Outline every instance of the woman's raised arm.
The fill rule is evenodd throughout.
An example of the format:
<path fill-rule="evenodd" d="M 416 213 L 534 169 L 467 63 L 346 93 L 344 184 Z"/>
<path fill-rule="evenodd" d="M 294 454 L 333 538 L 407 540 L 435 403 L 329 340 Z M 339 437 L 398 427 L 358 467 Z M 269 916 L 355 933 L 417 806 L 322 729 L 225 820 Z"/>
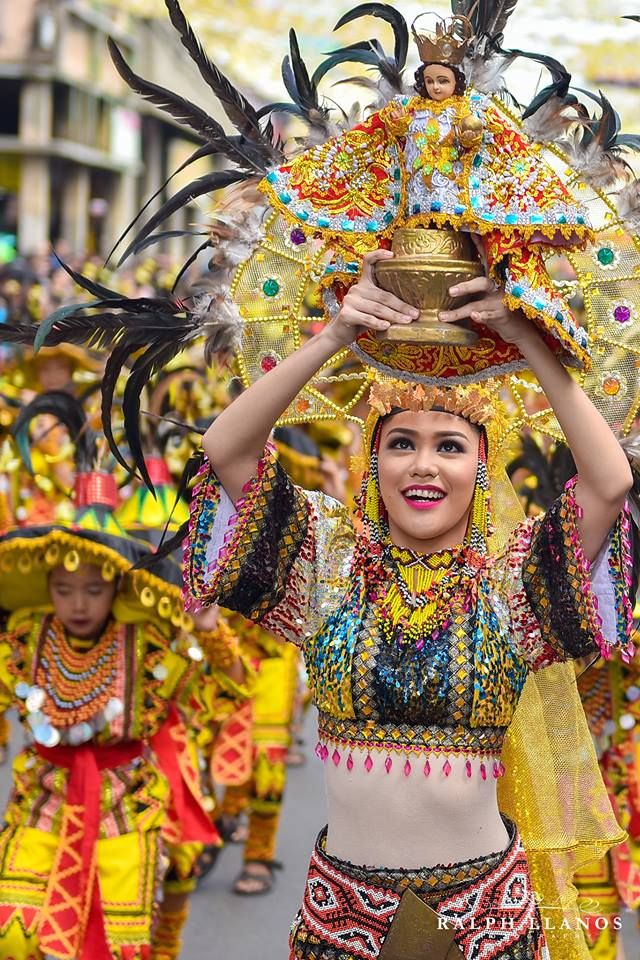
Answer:
<path fill-rule="evenodd" d="M 351 342 L 363 329 L 384 330 L 392 323 L 409 323 L 419 315 L 417 310 L 376 286 L 373 274 L 375 262 L 394 256 L 389 250 L 378 250 L 365 256 L 361 278 L 348 292 L 335 319 L 294 353 L 244 391 L 212 424 L 203 438 L 204 450 L 227 494 L 235 501 L 240 497 L 244 486 L 252 477 L 274 424 L 308 381 L 335 353 Z"/>
<path fill-rule="evenodd" d="M 609 426 L 579 385 L 547 347 L 532 323 L 521 315 L 512 313 L 503 305 L 501 291 L 490 292 L 494 284 L 485 278 L 478 278 L 451 289 L 452 295 L 479 293 L 480 300 L 440 315 L 441 320 L 449 322 L 468 317 L 473 321 L 482 323 L 496 330 L 504 340 L 515 344 L 528 362 L 547 398 L 566 437 L 577 467 L 578 477 L 575 493 L 582 515 L 578 521 L 585 556 L 591 561 L 597 556 L 623 506 L 633 481 L 631 470 L 625 454 Z"/>

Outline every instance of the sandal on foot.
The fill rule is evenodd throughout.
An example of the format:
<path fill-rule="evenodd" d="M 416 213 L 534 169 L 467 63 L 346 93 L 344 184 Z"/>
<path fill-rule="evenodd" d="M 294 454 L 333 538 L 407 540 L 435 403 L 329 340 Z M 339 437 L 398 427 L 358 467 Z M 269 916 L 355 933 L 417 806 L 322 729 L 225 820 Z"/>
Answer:
<path fill-rule="evenodd" d="M 234 894 L 242 896 L 256 896 L 268 893 L 273 889 L 275 878 L 275 871 L 282 868 L 282 864 L 277 861 L 249 860 L 244 863 L 242 871 L 236 879 L 232 887 Z M 265 869 L 257 871 L 252 870 L 256 865 Z"/>
<path fill-rule="evenodd" d="M 205 879 L 215 866 L 217 862 L 220 853 L 223 848 L 221 845 L 212 844 L 204 847 L 196 863 L 196 875 L 198 884 Z"/>
<path fill-rule="evenodd" d="M 245 843 L 247 838 L 248 828 L 245 818 L 242 815 L 234 816 L 227 814 L 222 814 L 216 822 L 217 829 L 225 843 Z"/>

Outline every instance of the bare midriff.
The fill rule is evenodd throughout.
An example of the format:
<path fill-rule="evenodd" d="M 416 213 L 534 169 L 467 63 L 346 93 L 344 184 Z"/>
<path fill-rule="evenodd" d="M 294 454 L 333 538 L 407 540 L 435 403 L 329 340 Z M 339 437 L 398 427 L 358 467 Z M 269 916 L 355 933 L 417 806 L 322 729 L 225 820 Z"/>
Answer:
<path fill-rule="evenodd" d="M 375 762 L 369 771 L 364 767 L 369 751 L 356 747 L 352 752 L 353 766 L 349 769 L 344 761 L 336 765 L 329 760 L 325 765 L 328 806 L 327 853 L 362 866 L 412 869 L 452 863 L 488 855 L 506 848 L 508 835 L 498 808 L 497 781 L 492 775 L 493 759 L 461 754 L 448 757 L 451 769 L 447 777 L 442 770 L 445 757 L 439 753 L 411 754 L 412 772 L 405 774 L 405 757 L 400 755 L 387 771 L 382 754 L 372 754 Z M 481 775 L 480 767 L 482 762 L 489 771 L 485 780 Z M 428 777 L 422 772 L 428 758 L 431 770 Z M 467 760 L 472 765 L 468 776 Z"/>

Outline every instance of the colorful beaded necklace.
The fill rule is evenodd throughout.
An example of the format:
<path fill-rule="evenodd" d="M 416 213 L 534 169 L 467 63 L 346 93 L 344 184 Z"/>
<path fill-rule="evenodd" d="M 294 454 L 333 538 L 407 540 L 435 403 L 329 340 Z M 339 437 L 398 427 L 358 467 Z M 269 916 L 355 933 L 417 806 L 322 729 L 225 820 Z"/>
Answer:
<path fill-rule="evenodd" d="M 88 649 L 81 651 L 74 649 L 61 622 L 54 616 L 43 631 L 37 656 L 34 677 L 35 683 L 43 695 L 40 709 L 55 727 L 63 728 L 88 721 L 105 708 L 115 694 L 114 685 L 118 669 L 118 649 L 120 645 L 122 625 L 114 621 L 108 625 L 98 641 Z"/>
<path fill-rule="evenodd" d="M 384 550 L 381 560 L 381 576 L 376 577 L 376 620 L 385 639 L 402 644 L 414 644 L 420 650 L 427 640 L 448 627 L 453 606 L 468 603 L 471 584 L 477 564 L 473 562 L 474 554 L 466 545 L 429 554 L 418 554 L 405 548 L 389 545 Z"/>

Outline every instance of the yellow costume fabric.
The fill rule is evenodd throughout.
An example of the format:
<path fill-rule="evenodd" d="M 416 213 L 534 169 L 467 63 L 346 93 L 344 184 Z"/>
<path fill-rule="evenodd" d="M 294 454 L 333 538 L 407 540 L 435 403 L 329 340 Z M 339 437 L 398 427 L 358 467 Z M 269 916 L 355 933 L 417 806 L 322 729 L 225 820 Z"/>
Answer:
<path fill-rule="evenodd" d="M 201 849 L 199 845 L 176 842 L 176 827 L 169 818 L 171 791 L 150 745 L 165 722 L 172 702 L 194 698 L 207 700 L 207 682 L 198 661 L 171 649 L 172 633 L 148 622 L 117 625 L 116 662 L 111 694 L 117 696 L 123 708 L 107 716 L 100 732 L 90 730 L 98 750 L 141 743 L 138 755 L 116 767 L 100 769 L 101 813 L 96 852 L 101 901 L 107 942 L 116 960 L 148 960 L 159 887 L 166 869 L 165 847 L 168 842 L 172 861 L 186 877 Z M 57 857 L 65 815 L 69 771 L 29 746 L 17 755 L 13 767 L 14 790 L 4 818 L 6 825 L 0 835 L 0 930 L 4 931 L 3 943 L 11 944 L 14 957 L 21 960 L 39 943 L 45 908 L 58 874 Z M 41 668 L 43 645 L 59 625 L 50 612 L 16 611 L 8 621 L 8 631 L 0 637 L 0 710 L 15 704 L 22 722 L 33 727 L 34 715 L 25 695 Z M 98 705 L 92 701 L 86 706 L 90 713 Z"/>

